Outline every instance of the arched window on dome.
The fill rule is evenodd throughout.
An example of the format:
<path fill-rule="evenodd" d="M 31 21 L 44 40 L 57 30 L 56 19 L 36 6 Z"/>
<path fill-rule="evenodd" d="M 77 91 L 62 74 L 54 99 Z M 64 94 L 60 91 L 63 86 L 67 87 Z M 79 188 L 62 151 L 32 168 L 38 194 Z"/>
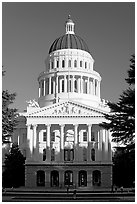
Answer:
<path fill-rule="evenodd" d="M 80 61 L 80 67 L 82 67 L 82 61 Z"/>
<path fill-rule="evenodd" d="M 56 63 L 56 67 L 59 68 L 59 60 L 57 59 Z"/>
<path fill-rule="evenodd" d="M 65 66 L 65 60 L 62 60 L 62 68 L 66 67 Z"/>
<path fill-rule="evenodd" d="M 71 67 L 71 60 L 69 60 L 68 63 L 68 67 Z"/>
<path fill-rule="evenodd" d="M 77 67 L 77 60 L 74 60 L 74 67 Z"/>
<path fill-rule="evenodd" d="M 78 92 L 78 84 L 77 81 L 78 83 L 77 79 L 75 79 L 74 84 L 74 92 Z"/>
<path fill-rule="evenodd" d="M 91 150 L 91 160 L 94 161 L 95 161 L 95 149 L 93 147 Z"/>
<path fill-rule="evenodd" d="M 87 62 L 85 62 L 85 70 L 87 67 Z"/>

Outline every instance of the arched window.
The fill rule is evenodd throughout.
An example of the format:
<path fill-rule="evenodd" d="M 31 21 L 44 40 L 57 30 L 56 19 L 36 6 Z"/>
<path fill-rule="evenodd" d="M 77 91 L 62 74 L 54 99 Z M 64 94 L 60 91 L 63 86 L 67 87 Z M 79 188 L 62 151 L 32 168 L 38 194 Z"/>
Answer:
<path fill-rule="evenodd" d="M 74 84 L 74 92 L 78 92 L 77 79 L 75 79 Z"/>
<path fill-rule="evenodd" d="M 87 62 L 85 62 L 85 68 L 87 68 Z"/>
<path fill-rule="evenodd" d="M 91 160 L 94 161 L 95 161 L 95 149 L 91 149 Z"/>
<path fill-rule="evenodd" d="M 87 161 L 87 150 L 84 146 L 83 151 L 83 161 Z"/>
<path fill-rule="evenodd" d="M 51 149 L 51 161 L 55 161 L 55 149 L 53 149 L 55 148 Z"/>
<path fill-rule="evenodd" d="M 64 69 L 65 65 L 65 60 L 62 60 L 62 66 Z"/>
<path fill-rule="evenodd" d="M 71 67 L 71 60 L 69 60 L 68 63 L 68 67 Z"/>
<path fill-rule="evenodd" d="M 64 80 L 62 80 L 62 92 L 64 92 Z"/>
<path fill-rule="evenodd" d="M 79 186 L 87 186 L 87 172 L 83 170 L 79 171 Z"/>
<path fill-rule="evenodd" d="M 41 170 L 37 171 L 37 186 L 45 186 L 45 172 Z"/>
<path fill-rule="evenodd" d="M 80 61 L 80 67 L 82 67 L 82 61 Z"/>
<path fill-rule="evenodd" d="M 58 69 L 59 65 L 59 60 L 57 60 L 56 62 L 56 66 Z"/>
<path fill-rule="evenodd" d="M 71 171 L 65 171 L 64 180 L 64 184 L 68 186 L 73 185 L 73 172 Z"/>
<path fill-rule="evenodd" d="M 77 60 L 74 60 L 74 67 L 77 67 Z"/>
<path fill-rule="evenodd" d="M 43 152 L 43 161 L 47 160 L 46 159 L 46 149 L 44 147 Z"/>
<path fill-rule="evenodd" d="M 93 185 L 100 186 L 101 184 L 101 172 L 99 170 L 95 170 L 94 172 L 93 170 L 93 177 L 92 175 L 93 179 Z"/>
<path fill-rule="evenodd" d="M 59 172 L 55 170 L 53 171 L 51 171 L 51 187 L 58 187 L 59 185 Z"/>

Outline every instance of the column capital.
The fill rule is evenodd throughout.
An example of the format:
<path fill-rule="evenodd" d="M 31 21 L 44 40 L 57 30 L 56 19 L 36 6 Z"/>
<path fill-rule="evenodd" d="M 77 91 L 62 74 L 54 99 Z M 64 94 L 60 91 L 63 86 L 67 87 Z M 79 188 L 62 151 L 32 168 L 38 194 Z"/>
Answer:
<path fill-rule="evenodd" d="M 78 127 L 80 125 L 78 124 L 73 124 L 73 126 Z"/>
<path fill-rule="evenodd" d="M 87 124 L 87 126 L 92 127 L 93 124 Z"/>
<path fill-rule="evenodd" d="M 45 124 L 46 126 L 51 127 L 51 124 Z"/>
<path fill-rule="evenodd" d="M 65 127 L 65 124 L 58 124 L 62 127 Z"/>

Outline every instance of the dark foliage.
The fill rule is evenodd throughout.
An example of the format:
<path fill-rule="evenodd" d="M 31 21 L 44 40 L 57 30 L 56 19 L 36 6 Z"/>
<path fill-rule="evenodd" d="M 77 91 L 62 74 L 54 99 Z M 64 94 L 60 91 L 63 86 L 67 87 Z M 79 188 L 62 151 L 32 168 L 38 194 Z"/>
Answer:
<path fill-rule="evenodd" d="M 122 148 L 118 147 L 116 151 L 113 158 L 113 182 L 116 186 L 121 187 L 121 186 L 126 187 L 134 187 L 135 175 L 135 150 L 128 151 L 124 149 L 126 148 L 120 147 Z"/>
<path fill-rule="evenodd" d="M 3 90 L 2 93 L 2 143 L 8 143 L 9 141 L 9 139 L 12 135 L 14 128 L 17 124 L 17 119 L 16 121 L 17 115 L 17 109 L 13 108 L 9 108 L 10 105 L 14 102 L 16 95 L 15 93 L 9 93 L 9 91 L 7 90 Z M 2 75 L 4 76 L 5 75 L 5 71 L 2 71 Z"/>
<path fill-rule="evenodd" d="M 124 144 L 127 148 L 134 148 L 135 140 L 134 141 L 135 133 L 135 85 L 135 56 L 133 55 L 130 61 L 131 61 L 130 69 L 128 71 L 128 77 L 129 78 L 125 79 L 129 85 L 129 87 L 120 95 L 119 100 L 117 103 L 108 102 L 108 106 L 110 107 L 111 112 L 110 114 L 106 114 L 105 117 L 105 118 L 110 122 L 101 124 L 104 128 L 109 129 L 112 133 L 112 140 L 115 142 L 120 142 Z"/>
<path fill-rule="evenodd" d="M 17 144 L 13 144 L 11 149 L 9 153 L 5 155 L 5 162 L 4 160 L 5 166 L 5 171 L 3 173 L 3 187 L 15 187 L 24 186 L 25 176 L 25 168 L 24 163 L 25 165 L 25 159 L 20 150 L 19 149 Z"/>

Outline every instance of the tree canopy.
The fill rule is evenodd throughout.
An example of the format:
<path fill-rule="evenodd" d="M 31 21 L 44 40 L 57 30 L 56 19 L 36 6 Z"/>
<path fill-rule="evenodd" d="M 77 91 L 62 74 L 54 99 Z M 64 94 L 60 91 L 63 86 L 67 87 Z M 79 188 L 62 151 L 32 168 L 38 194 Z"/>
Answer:
<path fill-rule="evenodd" d="M 10 105 L 14 102 L 16 95 L 16 93 L 11 93 L 7 90 L 3 90 L 2 93 L 2 143 L 6 143 L 9 142 L 9 138 L 11 137 L 15 126 L 16 126 L 17 122 L 16 117 L 17 119 L 17 109 L 13 108 L 9 108 Z M 4 76 L 5 72 L 6 71 L 2 71 L 2 75 Z"/>
<path fill-rule="evenodd" d="M 128 71 L 128 78 L 125 79 L 129 86 L 124 92 L 120 95 L 118 103 L 108 102 L 108 106 L 109 106 L 111 111 L 110 114 L 105 114 L 105 118 L 109 121 L 107 123 L 105 122 L 100 125 L 104 127 L 104 128 L 109 129 L 112 133 L 112 141 L 117 142 L 119 142 L 123 144 L 128 148 L 134 148 L 135 142 L 135 138 L 134 140 L 135 134 L 135 55 L 132 55 L 130 61 L 130 68 Z"/>
<path fill-rule="evenodd" d="M 22 185 L 24 185 L 25 177 L 25 168 L 24 166 L 25 162 L 25 158 L 22 154 L 17 144 L 12 144 L 12 146 L 8 154 L 5 155 L 5 162 L 4 160 L 5 166 L 5 171 L 3 173 L 3 187 L 18 187 Z"/>

